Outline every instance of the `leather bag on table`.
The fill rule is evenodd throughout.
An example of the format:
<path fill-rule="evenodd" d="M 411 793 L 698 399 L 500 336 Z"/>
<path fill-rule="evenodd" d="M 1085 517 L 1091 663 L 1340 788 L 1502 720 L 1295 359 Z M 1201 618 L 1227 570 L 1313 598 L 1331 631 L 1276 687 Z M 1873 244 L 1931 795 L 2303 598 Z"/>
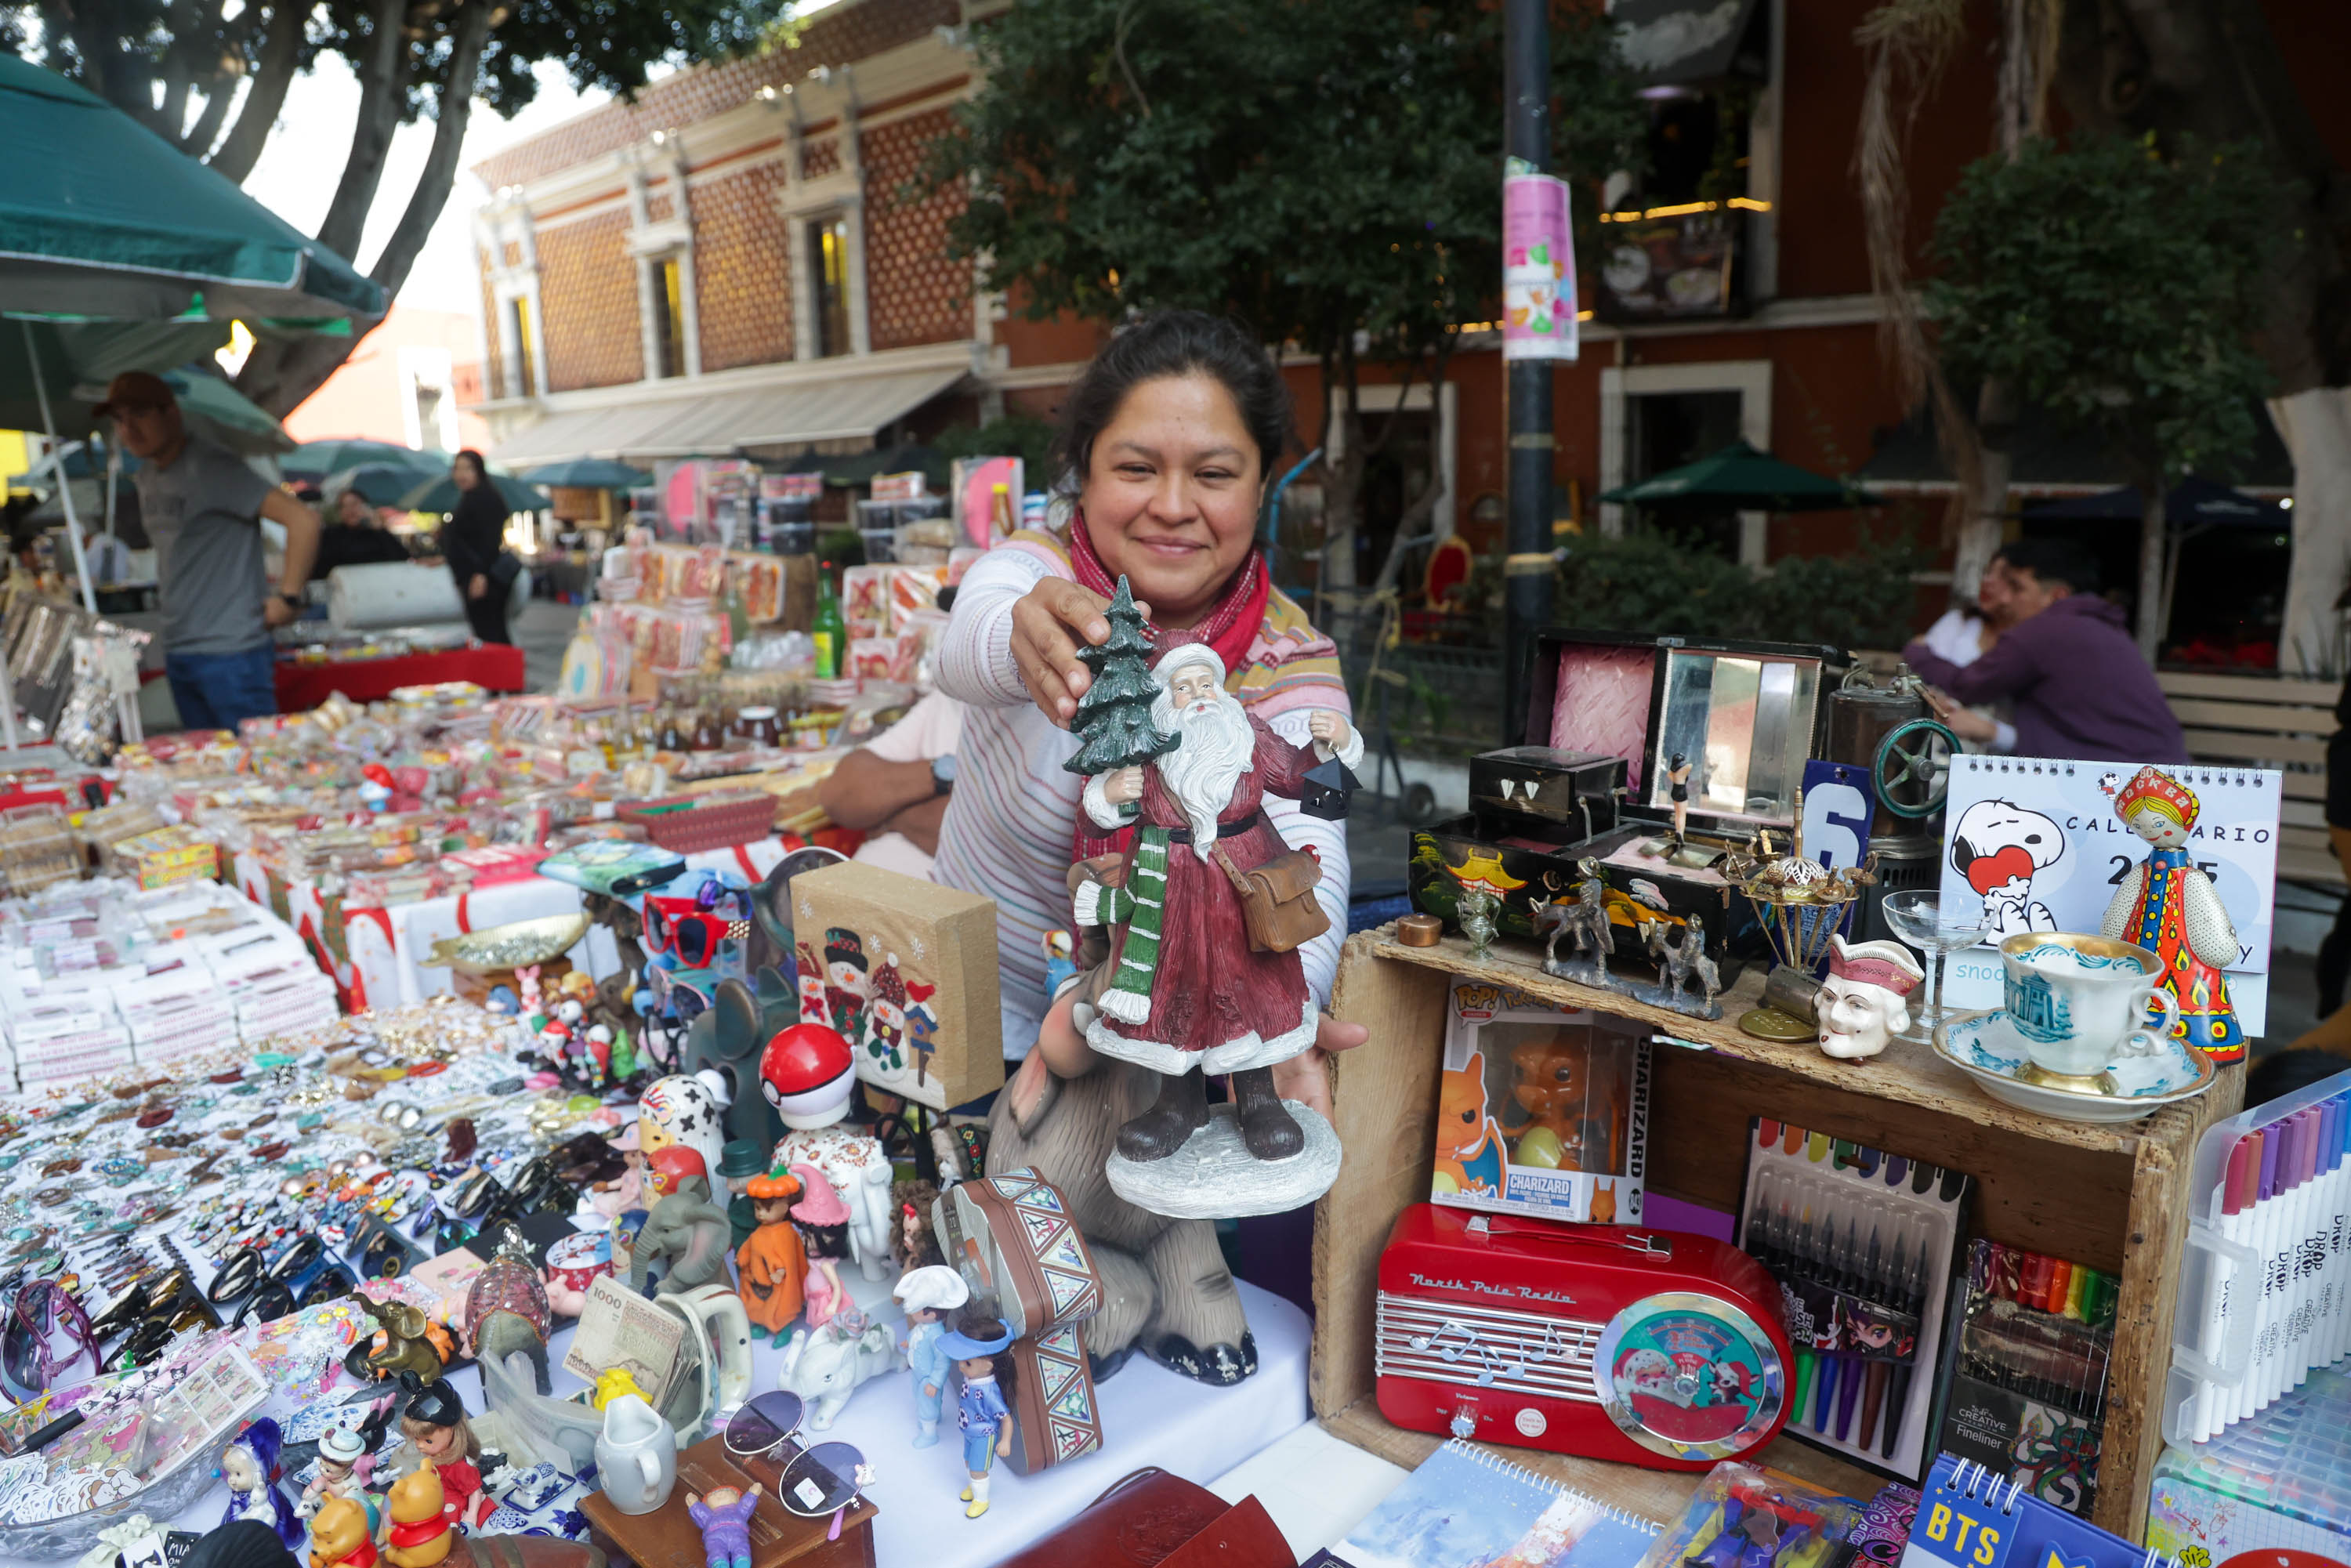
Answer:
<path fill-rule="evenodd" d="M 1313 894 L 1322 873 L 1318 861 L 1309 852 L 1290 849 L 1243 873 L 1220 842 L 1211 847 L 1212 855 L 1231 882 L 1240 901 L 1252 952 L 1287 953 L 1328 931 L 1330 919 Z"/>
<path fill-rule="evenodd" d="M 1137 1470 L 1120 1479 L 1069 1522 L 998 1565 L 1004 1568 L 1296 1568 L 1296 1560 L 1280 1532 L 1254 1496 L 1230 1505 L 1206 1489 L 1155 1467 Z"/>

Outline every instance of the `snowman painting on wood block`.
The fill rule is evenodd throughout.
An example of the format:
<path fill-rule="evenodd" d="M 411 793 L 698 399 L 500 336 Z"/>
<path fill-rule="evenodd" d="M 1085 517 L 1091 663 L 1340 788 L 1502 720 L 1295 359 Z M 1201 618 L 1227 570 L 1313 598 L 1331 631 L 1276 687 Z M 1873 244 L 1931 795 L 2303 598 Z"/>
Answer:
<path fill-rule="evenodd" d="M 1225 689 L 1227 668 L 1208 645 L 1187 643 L 1146 664 L 1152 647 L 1123 578 L 1106 614 L 1109 640 L 1079 653 L 1095 673 L 1074 717 L 1082 742 L 1067 768 L 1088 776 L 1081 809 L 1105 832 L 1134 825 L 1133 844 L 1109 879 L 1081 881 L 1073 903 L 1079 925 L 1109 928 L 1108 959 L 1082 982 L 1073 1017 L 1095 1052 L 1149 1067 L 1164 1076 L 1156 1103 L 1120 1128 L 1106 1174 L 1119 1195 L 1150 1211 L 1176 1218 L 1221 1218 L 1286 1210 L 1319 1197 L 1335 1178 L 1341 1151 L 1322 1116 L 1276 1093 L 1272 1068 L 1314 1044 L 1319 1015 L 1296 949 L 1329 927 L 1314 893 L 1321 869 L 1311 855 L 1287 846 L 1261 808 L 1267 795 L 1301 799 L 1319 764 L 1360 762 L 1364 741 L 1342 714 L 1314 712 L 1307 745 L 1283 741 Z M 1230 1073 L 1233 1103 L 1212 1113 L 1206 1100 L 1206 1073 Z"/>

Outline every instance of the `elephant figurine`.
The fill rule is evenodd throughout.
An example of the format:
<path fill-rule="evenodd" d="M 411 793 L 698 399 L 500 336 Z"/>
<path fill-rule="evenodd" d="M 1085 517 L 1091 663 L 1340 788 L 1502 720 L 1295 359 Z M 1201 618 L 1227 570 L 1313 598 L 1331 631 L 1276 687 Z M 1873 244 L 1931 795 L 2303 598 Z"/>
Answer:
<path fill-rule="evenodd" d="M 773 1146 L 771 1168 L 783 1169 L 797 1164 L 809 1164 L 821 1170 L 841 1196 L 850 1213 L 849 1229 L 852 1258 L 867 1280 L 879 1281 L 889 1272 L 893 1211 L 890 1201 L 893 1175 L 891 1160 L 879 1139 L 838 1124 L 811 1130 L 787 1131 Z"/>
<path fill-rule="evenodd" d="M 1032 1051 L 998 1098 L 990 1114 L 987 1161 L 990 1169 L 1032 1168 L 1061 1189 L 1089 1243 L 1104 1288 L 1104 1306 L 1086 1325 L 1085 1336 L 1097 1382 L 1113 1374 L 1135 1348 L 1171 1369 L 1212 1385 L 1231 1385 L 1254 1373 L 1259 1360 L 1235 1282 L 1225 1262 L 1212 1221 L 1168 1219 L 1127 1202 L 1111 1189 L 1103 1173 L 1119 1127 L 1155 1103 L 1162 1080 L 1147 1067 L 1101 1058 L 1081 1076 L 1065 1081 L 1049 1071 L 1041 1053 Z"/>
<path fill-rule="evenodd" d="M 795 1330 L 786 1344 L 779 1388 L 799 1395 L 807 1406 L 809 1425 L 814 1430 L 829 1429 L 850 1396 L 863 1381 L 892 1372 L 899 1363 L 894 1333 L 889 1326 L 873 1322 L 852 1312 L 834 1318 L 812 1333 L 804 1328 Z"/>

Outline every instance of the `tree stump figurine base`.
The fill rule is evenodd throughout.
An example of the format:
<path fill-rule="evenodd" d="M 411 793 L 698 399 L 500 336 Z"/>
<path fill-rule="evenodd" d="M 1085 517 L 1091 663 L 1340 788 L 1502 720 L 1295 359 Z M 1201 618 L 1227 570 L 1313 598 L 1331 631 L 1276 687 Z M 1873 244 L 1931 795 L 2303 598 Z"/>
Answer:
<path fill-rule="evenodd" d="M 1231 1218 L 1285 1212 L 1316 1201 L 1334 1184 L 1343 1158 L 1335 1131 L 1322 1115 L 1295 1100 L 1282 1102 L 1305 1135 L 1305 1146 L 1299 1154 L 1279 1161 L 1258 1160 L 1242 1144 L 1235 1106 L 1229 1103 L 1211 1106 L 1207 1122 L 1192 1134 L 1181 1149 L 1164 1159 L 1139 1164 L 1113 1152 L 1105 1163 L 1109 1185 L 1120 1197 L 1147 1211 L 1174 1218 Z"/>

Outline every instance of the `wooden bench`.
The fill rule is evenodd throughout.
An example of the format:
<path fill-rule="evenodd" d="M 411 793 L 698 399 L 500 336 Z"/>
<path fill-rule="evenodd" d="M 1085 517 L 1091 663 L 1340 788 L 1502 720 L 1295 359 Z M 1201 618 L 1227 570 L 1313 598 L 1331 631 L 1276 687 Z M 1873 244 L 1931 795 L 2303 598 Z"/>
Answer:
<path fill-rule="evenodd" d="M 2283 770 L 2281 830 L 2277 870 L 2280 879 L 2339 888 L 2346 885 L 2346 874 L 2332 850 L 2325 817 L 2326 741 L 2337 728 L 2334 709 L 2342 687 L 2338 681 L 2180 670 L 2158 671 L 2159 683 L 2183 728 L 2190 756 L 2196 762 L 2277 768 Z"/>

